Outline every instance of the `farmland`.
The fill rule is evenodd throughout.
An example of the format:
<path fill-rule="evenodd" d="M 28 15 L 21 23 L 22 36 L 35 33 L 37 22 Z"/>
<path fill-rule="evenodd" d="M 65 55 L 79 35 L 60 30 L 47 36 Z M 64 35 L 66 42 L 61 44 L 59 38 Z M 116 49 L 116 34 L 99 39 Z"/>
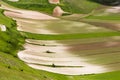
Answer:
<path fill-rule="evenodd" d="M 112 16 L 114 17 L 109 18 L 110 14 L 106 16 L 95 16 L 99 14 L 103 14 L 99 12 L 95 12 L 98 14 L 92 14 L 81 19 L 82 18 L 75 19 L 70 16 L 66 17 L 63 16 L 62 19 L 54 18 L 53 16 L 49 16 L 53 7 L 49 6 L 54 6 L 56 5 L 51 5 L 45 0 L 34 0 L 29 1 L 21 0 L 18 2 L 6 2 L 14 6 L 11 6 L 1 1 L 0 3 L 4 6 L 0 10 L 0 24 L 6 25 L 8 31 L 4 32 L 0 31 L 0 68 L 0 72 L 3 74 L 0 74 L 0 79 L 3 80 L 59 80 L 118 80 L 120 79 L 119 75 L 120 71 L 119 72 L 120 61 L 119 63 L 120 57 L 120 41 L 119 14 Z M 84 3 L 88 5 L 92 3 L 93 5 L 87 11 L 88 7 L 83 7 L 86 8 L 82 10 L 82 13 L 86 13 L 90 12 L 95 8 L 99 6 L 99 4 L 85 1 L 84 0 L 81 6 L 76 6 L 70 10 L 66 7 L 77 4 L 76 0 L 69 1 L 65 0 L 66 1 L 61 1 L 61 4 L 58 4 L 65 10 L 67 10 L 72 13 L 80 13 L 75 10 L 80 7 L 81 9 L 84 5 Z M 44 3 L 46 5 L 51 8 L 48 8 L 47 10 L 40 8 L 38 10 L 37 4 L 39 2 L 42 7 Z M 26 5 L 30 6 L 34 4 L 35 6 L 29 7 L 19 7 L 22 5 Z M 31 18 L 30 12 L 36 14 Z M 30 10 L 37 10 L 42 13 L 38 13 Z M 41 17 L 39 18 L 36 16 L 44 16 L 44 18 Z M 65 2 L 69 2 L 69 6 L 67 3 Z M 28 8 L 29 10 L 23 10 Z M 114 24 L 115 28 L 112 26 Z M 43 13 L 47 13 L 45 14 L 45 16 Z M 23 8 L 25 9 L 18 9 Z M 2 0 L 5 1 L 7 0 Z"/>

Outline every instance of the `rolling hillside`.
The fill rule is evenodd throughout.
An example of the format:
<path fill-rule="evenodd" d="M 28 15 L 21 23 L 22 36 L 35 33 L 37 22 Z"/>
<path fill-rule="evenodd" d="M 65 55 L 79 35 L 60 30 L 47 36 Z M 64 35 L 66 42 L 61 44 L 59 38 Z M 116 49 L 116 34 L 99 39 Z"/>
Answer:
<path fill-rule="evenodd" d="M 3 73 L 1 74 L 0 75 L 0 79 L 3 80 L 36 80 L 34 79 L 41 80 L 81 80 L 79 79 L 85 80 L 89 79 L 90 80 L 107 80 L 105 79 L 114 80 L 118 80 L 120 79 L 119 74 L 120 72 L 118 71 L 107 73 L 95 75 L 91 75 L 77 76 L 66 76 L 57 74 L 49 73 L 44 71 L 40 71 L 33 69 L 30 68 L 17 58 L 16 58 L 15 54 L 16 56 L 16 50 L 20 49 L 20 47 L 14 48 L 14 50 L 11 50 L 12 47 L 15 44 L 18 45 L 15 43 L 9 44 L 11 47 L 8 47 L 6 48 L 5 45 L 8 45 L 7 41 L 12 41 L 10 40 L 12 39 L 16 41 L 17 40 L 21 40 L 23 44 L 23 38 L 19 39 L 21 38 L 15 37 L 10 37 L 14 35 L 14 34 L 18 33 L 17 37 L 19 34 L 16 30 L 15 28 L 14 31 L 10 32 L 11 29 L 11 28 L 6 32 L 4 33 L 2 32 L 0 32 L 1 33 L 0 38 L 2 42 L 1 44 L 0 42 L 0 45 L 2 45 L 0 49 L 0 73 Z M 10 24 L 14 23 L 14 21 L 12 19 L 8 18 L 3 15 L 2 14 L 3 10 L 1 10 L 0 19 L 0 24 L 4 24 L 5 25 L 9 28 L 9 27 L 14 27 Z M 10 49 L 10 50 L 6 52 L 6 50 L 5 49 Z M 9 33 L 12 35 L 7 35 L 5 34 Z M 6 23 L 6 21 L 8 21 L 9 19 L 9 23 Z M 3 47 L 4 49 L 5 51 L 2 50 Z M 11 38 L 11 39 L 7 39 L 7 38 Z M 7 36 L 6 38 L 5 35 Z M 2 43 L 4 42 L 5 44 Z M 13 28 L 12 29 L 13 31 Z"/>
<path fill-rule="evenodd" d="M 51 14 L 53 9 L 56 5 L 54 4 L 49 4 L 47 0 L 21 0 L 18 2 L 11 2 L 6 0 L 2 0 L 5 2 L 0 2 L 0 4 L 4 5 L 9 9 L 0 9 L 0 23 L 1 25 L 5 25 L 7 30 L 4 33 L 0 28 L 0 80 L 120 80 L 120 70 L 119 68 L 120 64 L 119 59 L 120 61 L 120 45 L 119 18 L 119 14 L 115 15 L 116 13 L 114 14 L 101 15 L 103 11 L 102 10 L 98 11 L 95 11 L 95 13 L 86 17 L 82 18 L 76 18 L 76 16 L 69 17 L 62 19 L 57 19 L 51 16 L 45 14 L 43 18 L 36 17 L 36 15 L 32 16 L 32 19 L 30 13 L 34 12 L 38 16 L 44 15 L 42 14 L 43 13 Z M 82 60 L 84 62 L 95 65 L 99 65 L 109 70 L 101 74 L 96 73 L 90 74 L 69 75 L 59 74 L 54 72 L 41 69 L 34 68 L 28 67 L 31 65 L 39 66 L 37 67 L 43 66 L 43 68 L 47 67 L 51 68 L 56 69 L 60 69 L 62 68 L 66 70 L 69 68 L 79 68 L 77 67 L 84 68 L 86 65 L 79 64 L 81 65 L 72 64 L 72 63 L 77 63 L 76 59 L 78 59 L 79 58 L 84 58 L 85 60 L 86 61 Z M 89 13 L 93 10 L 101 7 L 101 5 L 90 1 L 91 0 L 61 0 L 61 4 L 56 4 L 60 6 L 66 11 L 72 13 Z M 70 58 L 71 55 L 66 56 L 66 52 L 64 52 L 64 45 L 67 47 L 67 51 L 71 54 L 74 55 L 75 59 L 74 58 Z M 24 53 L 24 55 L 27 54 L 27 56 L 23 56 L 21 58 L 18 53 L 21 49 Z M 65 62 L 66 61 L 63 57 L 72 59 L 73 61 L 71 61 L 69 65 L 69 63 Z M 57 63 L 55 64 L 53 63 L 55 58 L 56 59 L 60 59 L 55 61 Z M 42 13 L 36 13 L 35 10 L 40 12 L 42 12 Z M 52 18 L 52 20 L 47 19 L 49 20 L 46 19 L 48 18 Z M 59 54 L 59 50 L 63 51 Z M 15 7 L 10 7 L 10 5 L 14 6 Z M 28 10 L 22 10 L 24 9 L 30 9 Z M 93 66 L 92 68 L 87 69 L 92 70 Z M 28 11 L 30 10 L 34 10 L 34 11 Z M 19 30 L 18 32 L 18 28 L 20 28 Z M 37 58 L 35 57 L 33 56 L 37 56 Z M 46 17 L 47 16 L 45 20 L 44 18 Z M 112 15 L 112 17 L 108 17 L 111 16 Z M 14 8 L 17 7 L 19 8 Z M 18 9 L 21 8 L 23 9 Z M 57 48 L 58 50 L 55 49 Z M 62 61 L 61 63 L 59 62 Z"/>

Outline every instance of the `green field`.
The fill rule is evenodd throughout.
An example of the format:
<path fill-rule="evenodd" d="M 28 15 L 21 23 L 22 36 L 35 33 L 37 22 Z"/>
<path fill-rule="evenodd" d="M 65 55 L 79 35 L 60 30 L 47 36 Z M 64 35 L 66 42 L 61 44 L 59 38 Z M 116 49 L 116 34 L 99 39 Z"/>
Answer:
<path fill-rule="evenodd" d="M 111 20 L 114 21 L 112 20 L 116 21 L 120 21 L 120 14 L 118 13 L 109 13 L 102 11 L 104 12 L 100 11 L 99 12 L 95 11 L 97 12 L 85 18 L 88 19 L 93 19 L 106 20 Z"/>
<path fill-rule="evenodd" d="M 88 13 L 97 8 L 101 6 L 100 5 L 96 3 L 92 2 L 88 0 L 69 0 L 71 1 L 67 0 L 61 0 L 61 3 L 57 5 L 61 6 L 64 11 L 71 13 Z M 53 10 L 56 5 L 50 4 L 49 5 L 48 0 L 21 0 L 18 2 L 11 2 L 6 0 L 2 0 L 16 7 L 22 8 L 25 9 L 35 10 L 44 12 L 49 13 L 51 14 Z M 80 2 L 80 6 L 79 4 Z"/>
<path fill-rule="evenodd" d="M 57 33 L 66 34 L 82 33 L 89 33 L 104 32 L 112 32 L 114 31 L 105 28 L 99 27 L 98 27 L 84 23 L 72 21 L 62 20 L 58 20 L 54 21 L 55 20 L 51 21 L 41 21 L 38 23 L 45 25 L 43 24 L 48 25 L 44 27 L 47 28 L 49 30 L 51 30 Z"/>

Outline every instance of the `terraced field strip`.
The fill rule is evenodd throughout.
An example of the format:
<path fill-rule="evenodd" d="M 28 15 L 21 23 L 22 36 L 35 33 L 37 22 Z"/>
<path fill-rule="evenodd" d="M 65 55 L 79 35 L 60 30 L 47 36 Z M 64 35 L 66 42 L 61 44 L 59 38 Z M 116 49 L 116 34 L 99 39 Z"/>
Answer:
<path fill-rule="evenodd" d="M 52 42 L 54 44 L 58 44 L 58 46 L 42 46 L 37 45 L 29 44 L 28 43 L 24 45 L 25 49 L 25 50 L 18 53 L 19 58 L 24 61 L 27 62 L 28 65 L 34 68 L 48 71 L 61 74 L 72 75 L 87 74 L 96 73 L 100 73 L 106 71 L 106 69 L 105 69 L 101 66 L 94 65 L 86 63 L 84 59 L 80 58 L 80 57 L 73 54 L 72 54 L 66 50 L 68 48 L 61 44 L 59 47 L 59 44 L 54 41 L 54 43 Z M 48 41 L 46 45 L 48 44 L 50 45 L 51 43 L 51 41 Z M 88 68 L 94 68 L 95 71 L 92 70 L 92 71 Z M 41 43 L 45 41 L 39 41 Z M 49 51 L 50 53 L 46 52 Z"/>
<path fill-rule="evenodd" d="M 110 71 L 117 70 L 119 70 L 119 66 L 120 56 L 119 58 L 120 54 L 119 56 L 120 50 L 120 44 L 119 46 L 120 41 L 120 37 L 119 37 L 115 36 L 117 37 L 112 37 L 106 38 L 108 37 L 104 38 L 103 42 L 99 37 L 98 39 L 94 38 L 90 39 L 93 40 L 93 41 L 89 42 L 89 40 L 87 39 L 82 39 L 87 41 L 81 42 L 81 38 L 80 40 L 57 40 L 57 42 L 62 43 L 64 43 L 64 46 L 66 46 L 69 48 L 66 50 L 70 51 L 68 52 L 74 55 L 74 57 L 78 57 L 78 58 L 80 57 L 85 58 L 81 60 L 83 61 L 95 64 L 104 66 L 105 67 Z M 50 40 L 44 40 L 46 41 L 38 40 L 26 40 L 30 43 L 38 44 L 40 43 L 41 45 L 43 42 L 44 46 L 43 45 L 41 46 L 51 47 L 50 45 L 55 45 L 53 46 L 52 47 L 58 47 L 63 46 L 59 44 L 55 44 L 53 40 L 52 41 Z M 52 55 L 56 54 L 54 53 L 50 53 L 48 54 L 43 54 L 45 57 L 45 55 L 47 56 L 51 55 L 52 58 Z M 39 55 L 39 53 L 34 53 L 34 55 Z M 50 51 L 53 52 L 54 52 L 52 48 Z M 81 46 L 81 48 L 78 48 L 78 46 Z M 95 40 L 97 41 L 94 42 L 94 41 Z M 66 42 L 69 41 L 71 42 Z M 101 47 L 102 45 L 102 49 Z M 56 57 L 55 55 L 54 57 Z M 107 41 L 104 41 L 105 40 Z"/>
<path fill-rule="evenodd" d="M 46 20 L 53 19 L 57 19 L 57 18 L 49 16 L 50 15 L 45 14 L 35 11 L 25 10 L 13 7 L 1 1 L 0 3 L 2 3 L 1 7 L 0 8 L 1 8 L 3 9 L 7 11 L 4 11 L 4 14 L 10 17 L 14 17 L 13 18 L 15 17 L 28 19 L 32 19 L 39 20 L 43 19 Z"/>
<path fill-rule="evenodd" d="M 36 20 L 23 18 L 22 19 L 17 17 L 16 19 L 13 15 L 14 18 L 17 22 L 18 26 L 18 30 L 28 32 L 40 34 L 59 34 L 57 33 L 62 34 L 66 34 L 81 33 L 89 33 L 104 32 L 113 32 L 113 30 L 107 29 L 102 27 L 98 27 L 84 23 L 80 22 L 69 21 L 63 20 L 42 20 L 44 21 L 40 20 Z M 10 15 L 5 14 L 8 16 Z"/>
<path fill-rule="evenodd" d="M 23 36 L 24 36 L 29 39 L 43 40 L 62 40 L 75 39 L 83 39 L 88 38 L 86 39 L 92 38 L 96 38 L 105 37 L 109 37 L 120 36 L 120 32 L 109 32 L 95 33 L 85 33 L 71 34 L 61 34 L 57 35 L 47 34 L 37 34 L 25 32 L 22 32 Z"/>
<path fill-rule="evenodd" d="M 110 41 L 108 42 L 112 41 L 110 42 L 115 41 L 119 41 L 120 40 L 120 36 L 114 36 L 110 37 L 102 37 L 98 38 L 100 37 L 96 38 L 89 38 L 89 40 L 85 38 L 86 39 L 75 39 L 61 40 L 55 40 L 59 43 L 61 43 L 65 45 L 79 44 L 90 43 L 103 42 Z M 36 40 L 30 39 L 26 39 L 26 42 L 32 44 L 41 45 L 42 46 L 46 45 L 47 46 L 51 45 L 55 46 L 59 45 L 60 47 L 60 44 L 56 44 L 55 45 L 54 40 L 43 40 L 45 41 L 41 40 Z M 40 43 L 41 42 L 43 43 Z M 39 43 L 41 44 L 38 44 Z M 48 45 L 48 43 L 49 43 L 49 44 Z"/>
<path fill-rule="evenodd" d="M 113 30 L 118 31 L 120 31 L 120 22 L 119 24 L 120 21 L 116 21 L 102 20 L 90 19 L 91 20 L 87 19 L 83 19 L 82 21 L 90 24 L 95 26 L 102 27 Z"/>
<path fill-rule="evenodd" d="M 88 24 L 80 22 L 71 21 L 63 20 L 54 20 L 56 21 L 50 20 L 52 21 L 48 20 L 50 21 L 40 21 L 39 23 L 47 26 L 44 26 L 45 28 L 53 31 L 57 33 L 63 34 L 67 34 L 80 33 L 89 33 L 104 32 L 111 32 L 114 30 L 107 29 L 102 27 L 98 27 Z"/>
<path fill-rule="evenodd" d="M 111 21 L 109 20 L 114 21 L 120 21 L 120 17 L 119 13 L 114 13 L 116 14 L 112 13 L 104 13 L 104 12 L 100 14 L 96 14 L 91 16 L 86 17 L 86 19 L 90 19 L 103 20 L 108 20 Z M 114 12 L 114 11 L 113 10 L 113 12 Z"/>
<path fill-rule="evenodd" d="M 88 40 L 89 39 L 78 39 L 74 40 L 76 39 L 70 40 L 57 40 L 57 42 L 62 43 L 67 46 L 75 48 L 75 49 L 72 49 L 70 47 L 69 51 L 71 51 L 71 53 L 78 57 L 81 56 L 79 57 L 84 57 L 84 58 L 89 60 L 86 60 L 90 63 L 92 63 L 105 66 L 107 68 L 112 71 L 113 70 L 119 70 L 119 62 L 120 58 L 119 57 L 120 47 L 118 43 L 120 42 L 120 37 L 118 36 L 112 36 L 112 37 L 96 38 L 92 38 Z M 44 45 L 45 47 L 45 45 L 48 46 L 51 44 L 51 45 L 58 46 L 62 46 L 58 44 L 54 45 L 53 41 L 49 40 L 47 40 L 44 42 L 41 40 Z M 36 44 L 41 42 L 38 40 L 26 40 L 30 43 Z M 81 50 L 81 48 L 83 48 L 83 47 L 76 49 L 78 50 L 74 50 L 77 48 L 75 47 L 81 46 L 83 46 L 81 45 L 86 46 L 88 47 L 84 47 L 84 49 Z M 104 48 L 97 48 L 100 47 L 100 46 L 98 44 L 100 44 L 101 45 L 103 44 Z M 96 45 L 98 46 L 96 47 L 95 45 L 92 44 L 96 44 Z M 51 43 L 49 44 L 46 43 L 49 42 Z M 93 47 L 92 49 L 89 48 Z M 86 45 L 89 45 L 89 47 L 88 46 Z M 97 44 L 96 43 L 97 43 L 99 43 Z"/>

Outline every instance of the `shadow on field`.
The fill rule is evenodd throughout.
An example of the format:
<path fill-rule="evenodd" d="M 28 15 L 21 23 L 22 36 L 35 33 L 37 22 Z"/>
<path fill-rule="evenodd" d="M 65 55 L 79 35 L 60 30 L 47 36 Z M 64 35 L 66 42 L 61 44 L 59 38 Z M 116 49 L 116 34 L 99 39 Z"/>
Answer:
<path fill-rule="evenodd" d="M 87 0 L 90 1 L 98 3 L 109 6 L 120 6 L 120 0 Z"/>

